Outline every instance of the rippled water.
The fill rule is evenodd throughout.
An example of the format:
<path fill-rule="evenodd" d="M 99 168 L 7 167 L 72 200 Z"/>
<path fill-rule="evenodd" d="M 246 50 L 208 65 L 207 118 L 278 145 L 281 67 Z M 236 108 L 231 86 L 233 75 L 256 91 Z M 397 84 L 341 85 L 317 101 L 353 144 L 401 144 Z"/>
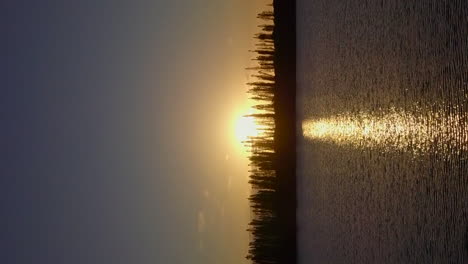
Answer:
<path fill-rule="evenodd" d="M 299 258 L 301 263 L 468 263 L 468 1 L 406 1 L 298 0 L 297 16 L 298 28 L 298 115 L 300 136 L 298 134 Z"/>

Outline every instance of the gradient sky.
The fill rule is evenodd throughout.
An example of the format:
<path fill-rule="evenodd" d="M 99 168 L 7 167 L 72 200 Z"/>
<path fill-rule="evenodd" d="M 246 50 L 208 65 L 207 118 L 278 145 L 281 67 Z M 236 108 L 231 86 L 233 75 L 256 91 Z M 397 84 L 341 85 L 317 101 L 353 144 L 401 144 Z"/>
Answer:
<path fill-rule="evenodd" d="M 172 263 L 244 263 L 249 236 L 245 230 L 249 215 L 248 205 L 247 162 L 233 136 L 233 123 L 246 109 L 245 83 L 249 80 L 244 69 L 251 64 L 252 35 L 257 31 L 255 15 L 264 7 L 265 1 L 240 0 L 108 1 L 2 1 L 6 30 L 5 65 L 5 85 L 2 90 L 2 131 L 1 200 L 3 211 L 1 263 Z"/>

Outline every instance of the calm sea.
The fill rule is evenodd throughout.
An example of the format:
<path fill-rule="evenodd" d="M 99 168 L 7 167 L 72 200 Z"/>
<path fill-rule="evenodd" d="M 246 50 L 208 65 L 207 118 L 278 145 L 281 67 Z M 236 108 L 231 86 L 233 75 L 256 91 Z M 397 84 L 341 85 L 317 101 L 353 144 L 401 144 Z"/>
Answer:
<path fill-rule="evenodd" d="M 468 263 L 468 0 L 445 1 L 369 0 L 298 0 L 297 9 L 298 37 L 298 116 L 300 132 L 298 136 L 299 254 L 300 263 Z"/>

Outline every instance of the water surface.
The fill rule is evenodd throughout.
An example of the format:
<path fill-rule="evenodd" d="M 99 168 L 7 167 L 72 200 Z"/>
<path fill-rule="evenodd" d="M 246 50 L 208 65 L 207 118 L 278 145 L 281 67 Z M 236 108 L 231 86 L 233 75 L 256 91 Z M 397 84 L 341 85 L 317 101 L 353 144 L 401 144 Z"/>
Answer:
<path fill-rule="evenodd" d="M 468 1 L 404 1 L 298 0 L 297 18 L 298 26 L 298 115 L 300 136 L 298 134 L 299 258 L 301 263 L 468 263 L 468 41 Z"/>

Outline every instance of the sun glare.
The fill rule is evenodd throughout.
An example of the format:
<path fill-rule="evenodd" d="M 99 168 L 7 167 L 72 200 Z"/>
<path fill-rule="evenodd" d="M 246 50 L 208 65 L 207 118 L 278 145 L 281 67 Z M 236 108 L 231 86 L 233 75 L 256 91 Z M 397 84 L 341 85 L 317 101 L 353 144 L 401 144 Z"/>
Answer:
<path fill-rule="evenodd" d="M 395 149 L 409 151 L 416 155 L 428 153 L 432 153 L 431 150 L 435 150 L 439 153 L 447 153 L 455 149 L 468 150 L 468 140 L 460 135 L 458 131 L 463 131 L 463 117 L 456 113 L 446 115 L 442 112 L 422 111 L 408 112 L 402 109 L 391 108 L 385 112 L 378 115 L 370 113 L 350 114 L 345 113 L 337 116 L 315 120 L 308 120 L 304 121 L 302 127 L 304 136 L 311 140 L 336 143 L 342 145 L 352 145 L 360 148 L 365 147 L 389 150 Z"/>
<path fill-rule="evenodd" d="M 237 139 L 240 143 L 247 140 L 249 136 L 250 137 L 253 137 L 258 135 L 258 131 L 256 121 L 255 123 L 255 118 L 250 116 L 241 116 L 237 121 L 235 127 L 235 135 Z"/>

